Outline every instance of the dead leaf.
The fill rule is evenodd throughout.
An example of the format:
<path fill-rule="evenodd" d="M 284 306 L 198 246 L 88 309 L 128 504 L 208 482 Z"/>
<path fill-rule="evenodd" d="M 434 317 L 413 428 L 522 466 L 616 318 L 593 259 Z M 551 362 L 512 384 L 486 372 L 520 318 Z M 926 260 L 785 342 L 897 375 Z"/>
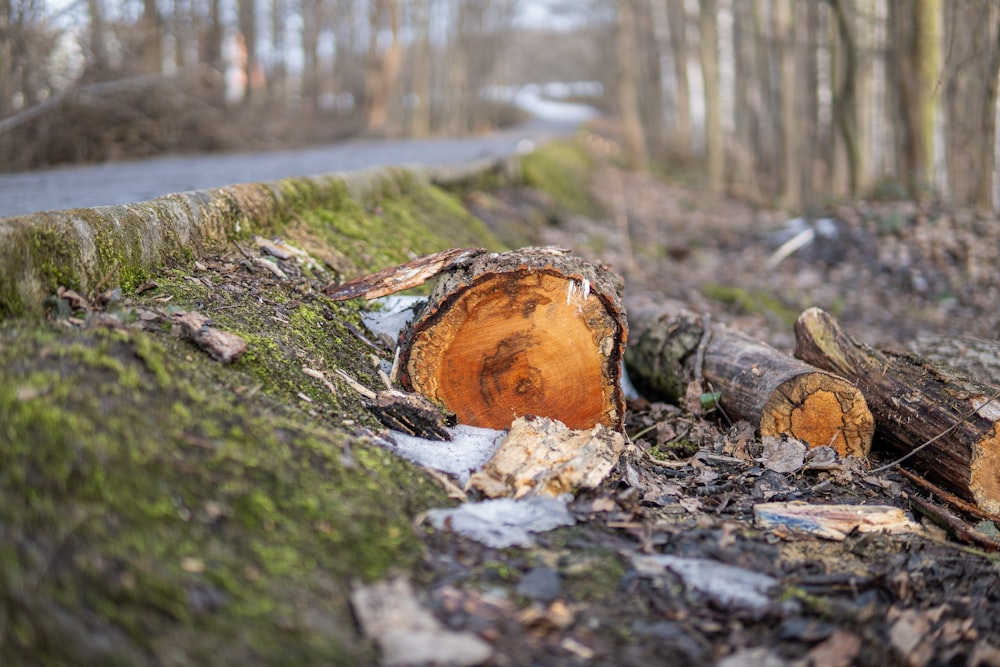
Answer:
<path fill-rule="evenodd" d="M 837 629 L 832 635 L 809 651 L 804 661 L 811 667 L 851 667 L 860 652 L 861 646 L 861 640 L 856 634 Z"/>
<path fill-rule="evenodd" d="M 762 438 L 763 450 L 760 460 L 764 467 L 778 473 L 794 473 L 802 469 L 806 452 L 808 448 L 805 444 L 795 439 L 787 439 L 775 436 L 767 436 Z"/>

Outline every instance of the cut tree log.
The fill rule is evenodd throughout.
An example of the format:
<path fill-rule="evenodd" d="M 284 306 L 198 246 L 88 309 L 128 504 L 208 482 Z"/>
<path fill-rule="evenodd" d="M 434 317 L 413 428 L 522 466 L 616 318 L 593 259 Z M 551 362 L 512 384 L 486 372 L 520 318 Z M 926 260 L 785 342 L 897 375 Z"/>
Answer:
<path fill-rule="evenodd" d="M 629 303 L 635 340 L 626 352 L 625 358 L 630 377 L 640 390 L 651 390 L 676 401 L 684 400 L 691 383 L 707 381 L 707 389 L 721 393 L 719 404 L 730 419 L 743 419 L 753 424 L 761 437 L 790 435 L 811 447 L 831 446 L 842 456 L 864 457 L 868 454 L 874 430 L 873 418 L 860 392 L 843 378 L 818 369 L 740 333 L 710 322 L 705 317 L 677 308 Z"/>
<path fill-rule="evenodd" d="M 400 343 L 400 381 L 406 389 L 419 392 L 453 412 L 460 423 L 502 429 L 518 417 L 529 415 L 554 418 L 574 429 L 590 429 L 598 423 L 621 431 L 624 413 L 620 366 L 628 331 L 621 299 L 623 280 L 606 267 L 595 265 L 553 248 L 530 248 L 506 253 L 477 255 L 441 274 L 425 306 L 402 335 Z"/>
<path fill-rule="evenodd" d="M 855 382 L 867 400 L 876 418 L 878 438 L 909 456 L 903 463 L 938 481 L 949 490 L 990 512 L 1000 512 L 1000 398 L 998 389 L 972 379 L 956 370 L 912 354 L 879 351 L 858 342 L 843 332 L 834 318 L 820 309 L 811 308 L 800 316 L 795 326 L 797 357 Z"/>

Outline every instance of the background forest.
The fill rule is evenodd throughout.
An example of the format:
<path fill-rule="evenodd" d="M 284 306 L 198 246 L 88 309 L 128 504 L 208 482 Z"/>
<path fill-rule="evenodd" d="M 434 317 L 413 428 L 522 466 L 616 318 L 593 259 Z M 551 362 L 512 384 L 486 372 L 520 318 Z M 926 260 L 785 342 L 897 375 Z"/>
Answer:
<path fill-rule="evenodd" d="M 416 137 L 487 131 L 525 119 L 510 101 L 525 84 L 588 81 L 586 100 L 620 121 L 623 154 L 632 168 L 655 166 L 701 175 L 712 191 L 736 194 L 762 204 L 795 208 L 853 195 L 938 196 L 958 203 L 994 208 L 997 202 L 997 83 L 1000 72 L 1000 0 L 379 0 L 0 0 L 0 168 L 8 171 L 166 153 L 296 146 L 357 136 Z M 578 90 L 548 86 L 549 93 Z"/>

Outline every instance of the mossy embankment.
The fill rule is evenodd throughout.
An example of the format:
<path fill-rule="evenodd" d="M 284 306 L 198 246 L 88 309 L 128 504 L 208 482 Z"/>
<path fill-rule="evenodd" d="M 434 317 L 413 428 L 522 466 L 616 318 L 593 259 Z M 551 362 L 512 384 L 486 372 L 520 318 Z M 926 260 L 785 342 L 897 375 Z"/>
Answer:
<path fill-rule="evenodd" d="M 450 503 L 434 479 L 373 443 L 371 434 L 381 428 L 337 370 L 377 390 L 376 360 L 391 360 L 391 351 L 365 339 L 357 303 L 334 303 L 321 294 L 322 285 L 456 245 L 501 247 L 485 225 L 467 212 L 455 190 L 434 185 L 425 175 L 387 169 L 377 173 L 324 179 L 299 179 L 174 196 L 130 206 L 39 214 L 0 225 L 0 442 L 0 664 L 367 664 L 374 660 L 352 621 L 346 597 L 352 582 L 377 579 L 394 569 L 420 571 L 421 547 L 411 522 L 422 510 Z M 176 333 L 172 317 L 193 309 L 211 318 L 214 326 L 244 338 L 248 351 L 235 362 L 225 366 Z M 281 236 L 319 260 L 317 265 L 267 257 L 253 244 L 253 235 Z M 90 305 L 51 296 L 62 285 L 90 298 Z M 124 295 L 101 307 L 99 294 L 117 286 Z"/>

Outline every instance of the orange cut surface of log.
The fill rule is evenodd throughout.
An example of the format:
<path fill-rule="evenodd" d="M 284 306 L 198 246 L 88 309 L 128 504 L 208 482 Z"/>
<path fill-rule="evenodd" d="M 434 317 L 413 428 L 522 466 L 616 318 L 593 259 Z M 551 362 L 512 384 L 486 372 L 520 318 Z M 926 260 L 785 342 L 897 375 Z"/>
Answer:
<path fill-rule="evenodd" d="M 621 420 L 616 351 L 622 333 L 600 298 L 590 290 L 588 282 L 544 271 L 485 274 L 472 285 L 452 295 L 414 335 L 406 368 L 414 389 L 452 409 L 461 423 L 498 429 L 507 428 L 515 418 L 526 415 L 546 416 L 561 421 L 573 429 L 591 428 L 598 423 L 617 428 Z"/>

